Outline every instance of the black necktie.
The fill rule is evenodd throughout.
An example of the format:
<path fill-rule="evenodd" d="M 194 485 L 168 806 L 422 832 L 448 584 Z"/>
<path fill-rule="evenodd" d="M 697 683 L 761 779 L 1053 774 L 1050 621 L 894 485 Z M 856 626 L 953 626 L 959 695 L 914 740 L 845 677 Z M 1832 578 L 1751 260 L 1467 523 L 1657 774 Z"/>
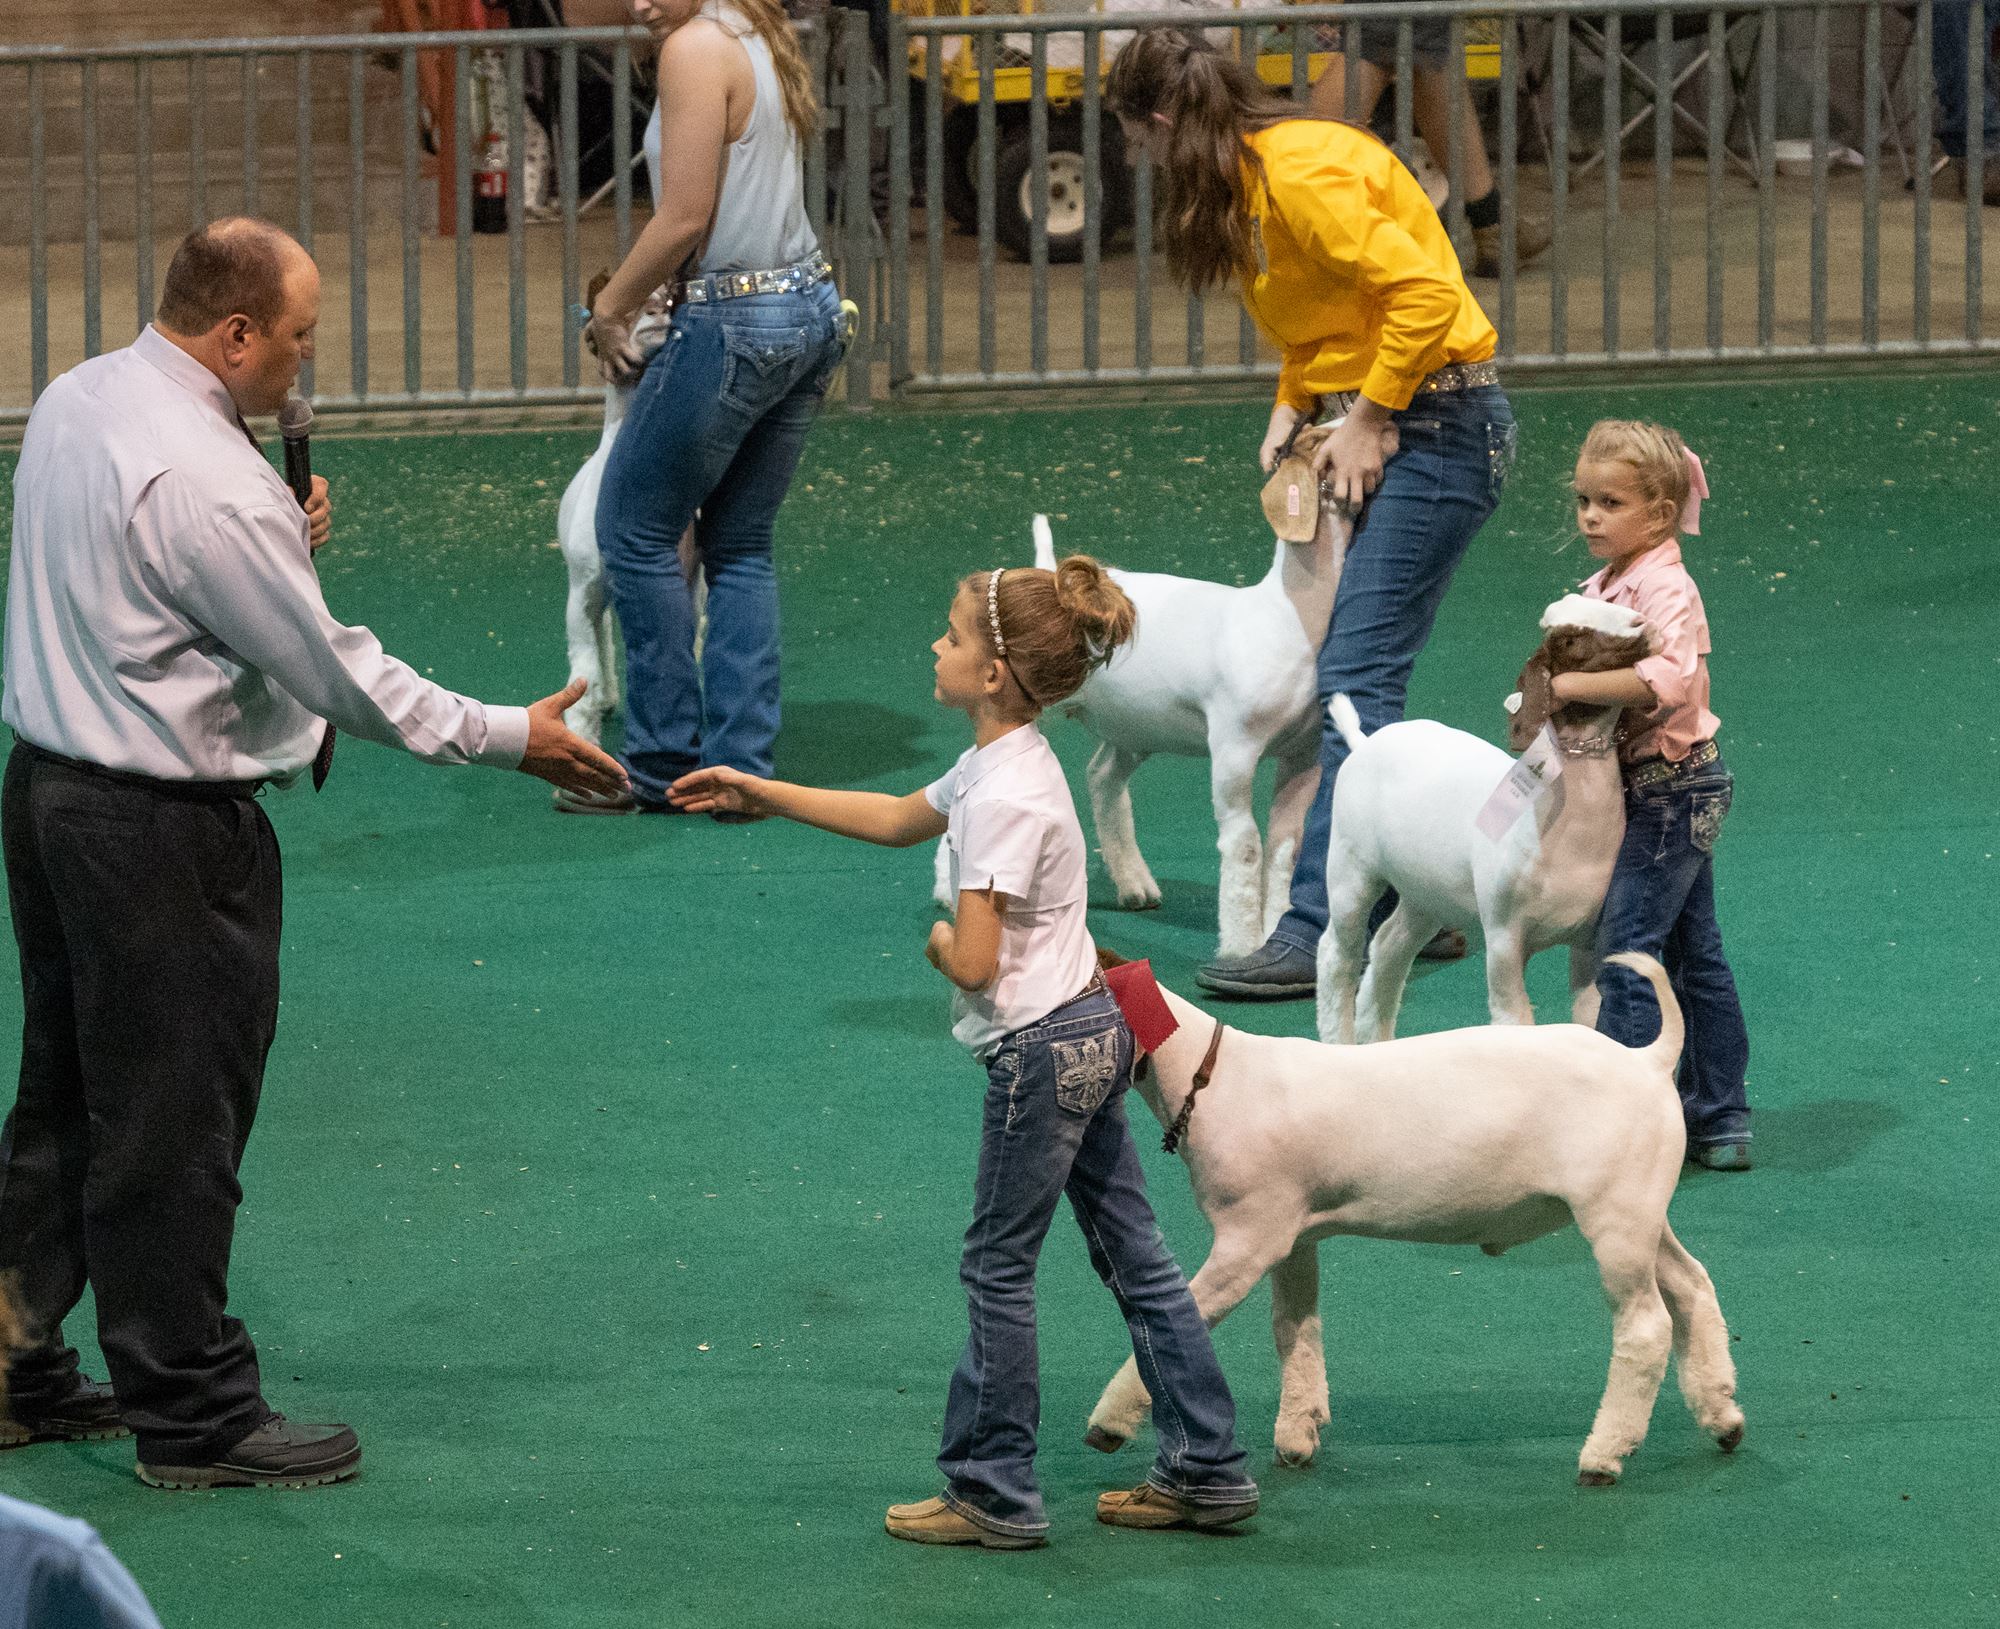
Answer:
<path fill-rule="evenodd" d="M 311 764 L 311 782 L 315 793 L 322 789 L 330 770 L 334 754 L 336 739 L 336 728 L 329 722 L 324 725 L 324 731 Z M 237 424 L 262 457 L 262 447 L 245 420 L 238 413 Z"/>

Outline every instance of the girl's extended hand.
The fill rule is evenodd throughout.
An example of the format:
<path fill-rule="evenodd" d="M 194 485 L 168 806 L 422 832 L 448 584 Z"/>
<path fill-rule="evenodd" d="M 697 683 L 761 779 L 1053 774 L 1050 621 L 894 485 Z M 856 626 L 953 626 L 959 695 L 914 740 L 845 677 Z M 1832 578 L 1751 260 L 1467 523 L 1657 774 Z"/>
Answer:
<path fill-rule="evenodd" d="M 607 382 L 618 384 L 628 383 L 643 370 L 645 359 L 633 342 L 631 324 L 628 318 L 611 314 L 601 306 L 594 308 L 586 335 L 587 341 L 598 361 L 601 374 Z"/>
<path fill-rule="evenodd" d="M 775 813 L 764 793 L 765 783 L 759 778 L 729 766 L 714 766 L 693 771 L 677 779 L 668 789 L 668 799 L 675 807 L 691 813 L 739 813 L 763 817 Z"/>
<path fill-rule="evenodd" d="M 1302 415 L 1298 409 L 1281 402 L 1274 406 L 1269 425 L 1258 454 L 1260 469 L 1267 475 L 1272 473 L 1278 461 L 1279 452 Z"/>
<path fill-rule="evenodd" d="M 925 949 L 926 959 L 936 968 L 944 971 L 944 957 L 948 954 L 953 938 L 953 924 L 943 919 L 933 923 Z"/>
<path fill-rule="evenodd" d="M 1354 512 L 1381 483 L 1385 462 L 1396 453 L 1399 443 L 1396 427 L 1383 410 L 1363 398 L 1335 428 L 1314 453 L 1313 469 L 1323 483 L 1329 483 L 1332 500 Z"/>

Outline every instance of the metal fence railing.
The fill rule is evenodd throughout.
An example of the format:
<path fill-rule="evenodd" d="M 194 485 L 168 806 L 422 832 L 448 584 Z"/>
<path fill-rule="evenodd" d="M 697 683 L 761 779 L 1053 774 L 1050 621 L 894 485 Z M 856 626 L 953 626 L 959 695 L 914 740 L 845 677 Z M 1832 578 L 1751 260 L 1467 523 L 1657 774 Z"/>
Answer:
<path fill-rule="evenodd" d="M 1193 301 L 1169 284 L 1157 252 L 1155 175 L 1143 152 L 1127 158 L 1100 77 L 1128 30 L 1197 25 L 1301 100 L 1340 60 L 1345 93 L 1360 83 L 1357 55 L 1336 56 L 1342 28 L 1372 25 L 1394 38 L 1381 130 L 1422 175 L 1432 157 L 1447 220 L 1470 258 L 1465 179 L 1488 150 L 1500 200 L 1497 276 L 1474 280 L 1511 370 L 1994 353 L 2000 332 L 1986 310 L 1983 212 L 1935 179 L 1933 42 L 1939 27 L 1982 45 L 2000 6 L 1942 0 L 1355 0 L 1355 4 L 1017 16 L 914 15 L 907 0 L 878 55 L 861 15 L 835 10 L 803 26 L 826 117 L 806 156 L 809 202 L 843 284 L 867 314 L 840 393 L 850 403 L 930 393 L 1148 384 L 1242 384 L 1275 368 L 1233 296 Z M 164 43 L 88 49 L 0 47 L 0 99 L 26 116 L 0 122 L 0 360 L 0 425 L 19 424 L 51 374 L 129 338 L 150 317 L 164 258 L 191 224 L 240 209 L 280 221 L 316 252 L 325 282 L 314 395 L 324 409 L 582 404 L 600 390 L 571 313 L 589 273 L 622 257 L 647 206 L 631 115 L 648 95 L 640 34 L 575 29 Z M 1475 96 L 1447 96 L 1445 129 L 1425 132 L 1414 84 L 1419 20 L 1441 19 Z M 579 166 L 579 113 L 590 94 L 612 100 L 607 178 L 587 188 Z M 1991 164 L 1976 115 L 1954 179 L 1977 201 Z M 1520 221 L 1545 222 L 1554 245 L 1529 261 L 1514 248 Z M 1967 48 L 1966 106 L 1982 107 L 1988 53 Z M 482 133 L 487 96 L 505 112 L 489 149 Z M 505 191 L 500 219 L 484 221 L 486 191 Z M 505 157 L 482 179 L 481 152 Z"/>
<path fill-rule="evenodd" d="M 150 319 L 166 257 L 191 226 L 230 212 L 261 214 L 292 230 L 319 260 L 324 288 L 317 357 L 305 380 L 322 409 L 418 409 L 580 403 L 602 394 L 573 313 L 590 270 L 614 265 L 630 245 L 649 200 L 629 109 L 648 94 L 643 34 L 613 28 L 148 43 L 106 48 L 0 47 L 0 99 L 26 116 L 0 123 L 0 157 L 13 161 L 16 211 L 0 210 L 0 303 L 19 301 L 18 319 L 0 328 L 0 425 L 21 422 L 52 373 L 129 339 Z M 870 212 L 845 206 L 868 195 L 867 141 L 847 153 L 846 130 L 867 127 L 884 100 L 862 19 L 839 11 L 801 28 L 827 114 L 806 155 L 810 212 L 845 286 L 868 288 L 883 254 Z M 578 113 L 588 75 L 611 101 L 609 180 L 586 195 L 579 179 Z M 481 171 L 480 111 L 492 87 L 499 128 L 490 149 L 504 178 L 504 230 L 474 230 Z M 548 162 L 530 108 L 530 79 L 540 79 Z M 871 386 L 863 345 L 849 389 L 865 399 Z"/>

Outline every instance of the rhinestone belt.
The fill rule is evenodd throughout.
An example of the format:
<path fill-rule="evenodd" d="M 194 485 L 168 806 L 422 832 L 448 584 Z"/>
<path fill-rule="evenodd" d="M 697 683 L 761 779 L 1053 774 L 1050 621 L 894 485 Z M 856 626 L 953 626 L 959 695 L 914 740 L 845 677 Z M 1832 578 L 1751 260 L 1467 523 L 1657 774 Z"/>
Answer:
<path fill-rule="evenodd" d="M 1426 376 L 1417 386 L 1417 394 L 1456 392 L 1499 385 L 1500 373 L 1496 362 L 1488 360 L 1479 362 L 1451 364 Z"/>
<path fill-rule="evenodd" d="M 768 270 L 715 273 L 668 285 L 669 296 L 675 304 L 697 304 L 748 296 L 796 292 L 832 278 L 832 267 L 824 253 L 816 250 L 812 255 L 794 265 Z"/>
<path fill-rule="evenodd" d="M 1683 758 L 1673 761 L 1662 758 L 1649 759 L 1625 768 L 1625 778 L 1628 789 L 1636 790 L 1667 781 L 1682 773 L 1703 767 L 1716 761 L 1720 751 L 1712 738 L 1695 744 Z"/>
<path fill-rule="evenodd" d="M 1450 393 L 1497 385 L 1501 377 L 1497 363 L 1490 361 L 1452 364 L 1425 376 L 1418 384 L 1415 394 Z M 1330 422 L 1345 417 L 1359 400 L 1362 392 L 1356 390 L 1325 395 L 1321 398 L 1317 422 Z"/>

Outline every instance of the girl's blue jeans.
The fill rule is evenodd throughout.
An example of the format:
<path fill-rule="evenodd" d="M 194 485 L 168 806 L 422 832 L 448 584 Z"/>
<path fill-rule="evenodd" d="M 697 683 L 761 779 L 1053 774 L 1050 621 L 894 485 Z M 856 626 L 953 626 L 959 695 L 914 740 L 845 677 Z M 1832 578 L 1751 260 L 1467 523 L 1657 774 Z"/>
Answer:
<path fill-rule="evenodd" d="M 1478 530 L 1497 506 L 1515 451 L 1516 426 L 1508 401 L 1498 385 L 1457 392 L 1420 394 L 1396 417 L 1400 449 L 1385 465 L 1382 482 L 1363 509 L 1346 555 L 1329 628 L 1318 658 L 1317 685 L 1322 707 L 1336 692 L 1349 695 L 1366 733 L 1402 719 L 1409 678 L 1457 566 Z M 1292 879 L 1289 908 L 1272 937 L 1313 953 L 1327 922 L 1326 866 L 1333 785 L 1349 751 L 1344 738 L 1322 712 L 1321 776 L 1306 822 Z"/>
<path fill-rule="evenodd" d="M 1092 1265 L 1115 1296 L 1130 1332 L 1140 1374 L 1152 1397 L 1158 1452 L 1149 1480 L 1163 1490 L 1195 1503 L 1236 1504 L 1257 1496 L 1234 1436 L 1234 1406 L 1204 1323 L 1151 1210 L 1123 1104 L 1134 1060 L 1133 1040 L 1112 997 L 1099 988 L 1010 1036 L 990 1060 L 973 1215 L 960 1268 L 970 1314 L 970 1335 L 950 1383 L 939 1458 L 947 1502 L 976 1523 L 1012 1535 L 1040 1534 L 1049 1525 L 1033 1469 L 1040 1405 L 1034 1286 L 1037 1259 L 1060 1197 L 1066 1193 L 1085 1236 Z"/>
<path fill-rule="evenodd" d="M 1626 788 L 1626 831 L 1599 920 L 1599 953 L 1640 950 L 1663 962 L 1682 1009 L 1687 1032 L 1677 1078 L 1690 1146 L 1747 1142 L 1751 1137 L 1745 1081 L 1749 1053 L 1747 1031 L 1733 975 L 1725 957 L 1716 914 L 1712 855 L 1733 794 L 1733 778 L 1720 757 L 1708 764 L 1643 788 Z M 1658 1035 L 1661 1012 L 1646 980 L 1623 967 L 1605 967 L 1600 976 L 1599 1031 L 1629 1046 L 1644 1046 Z"/>
<path fill-rule="evenodd" d="M 768 776 L 780 720 L 779 613 L 773 549 L 774 521 L 796 469 L 810 426 L 844 351 L 838 292 L 830 280 L 805 290 L 683 306 L 673 314 L 668 339 L 647 365 L 607 462 L 595 516 L 600 554 L 626 646 L 624 760 L 640 801 L 664 804 L 669 783 L 697 766 L 726 765 Z M 707 636 L 697 676 L 692 600 L 678 561 L 678 540 L 699 509 L 696 539 L 707 586 Z"/>

